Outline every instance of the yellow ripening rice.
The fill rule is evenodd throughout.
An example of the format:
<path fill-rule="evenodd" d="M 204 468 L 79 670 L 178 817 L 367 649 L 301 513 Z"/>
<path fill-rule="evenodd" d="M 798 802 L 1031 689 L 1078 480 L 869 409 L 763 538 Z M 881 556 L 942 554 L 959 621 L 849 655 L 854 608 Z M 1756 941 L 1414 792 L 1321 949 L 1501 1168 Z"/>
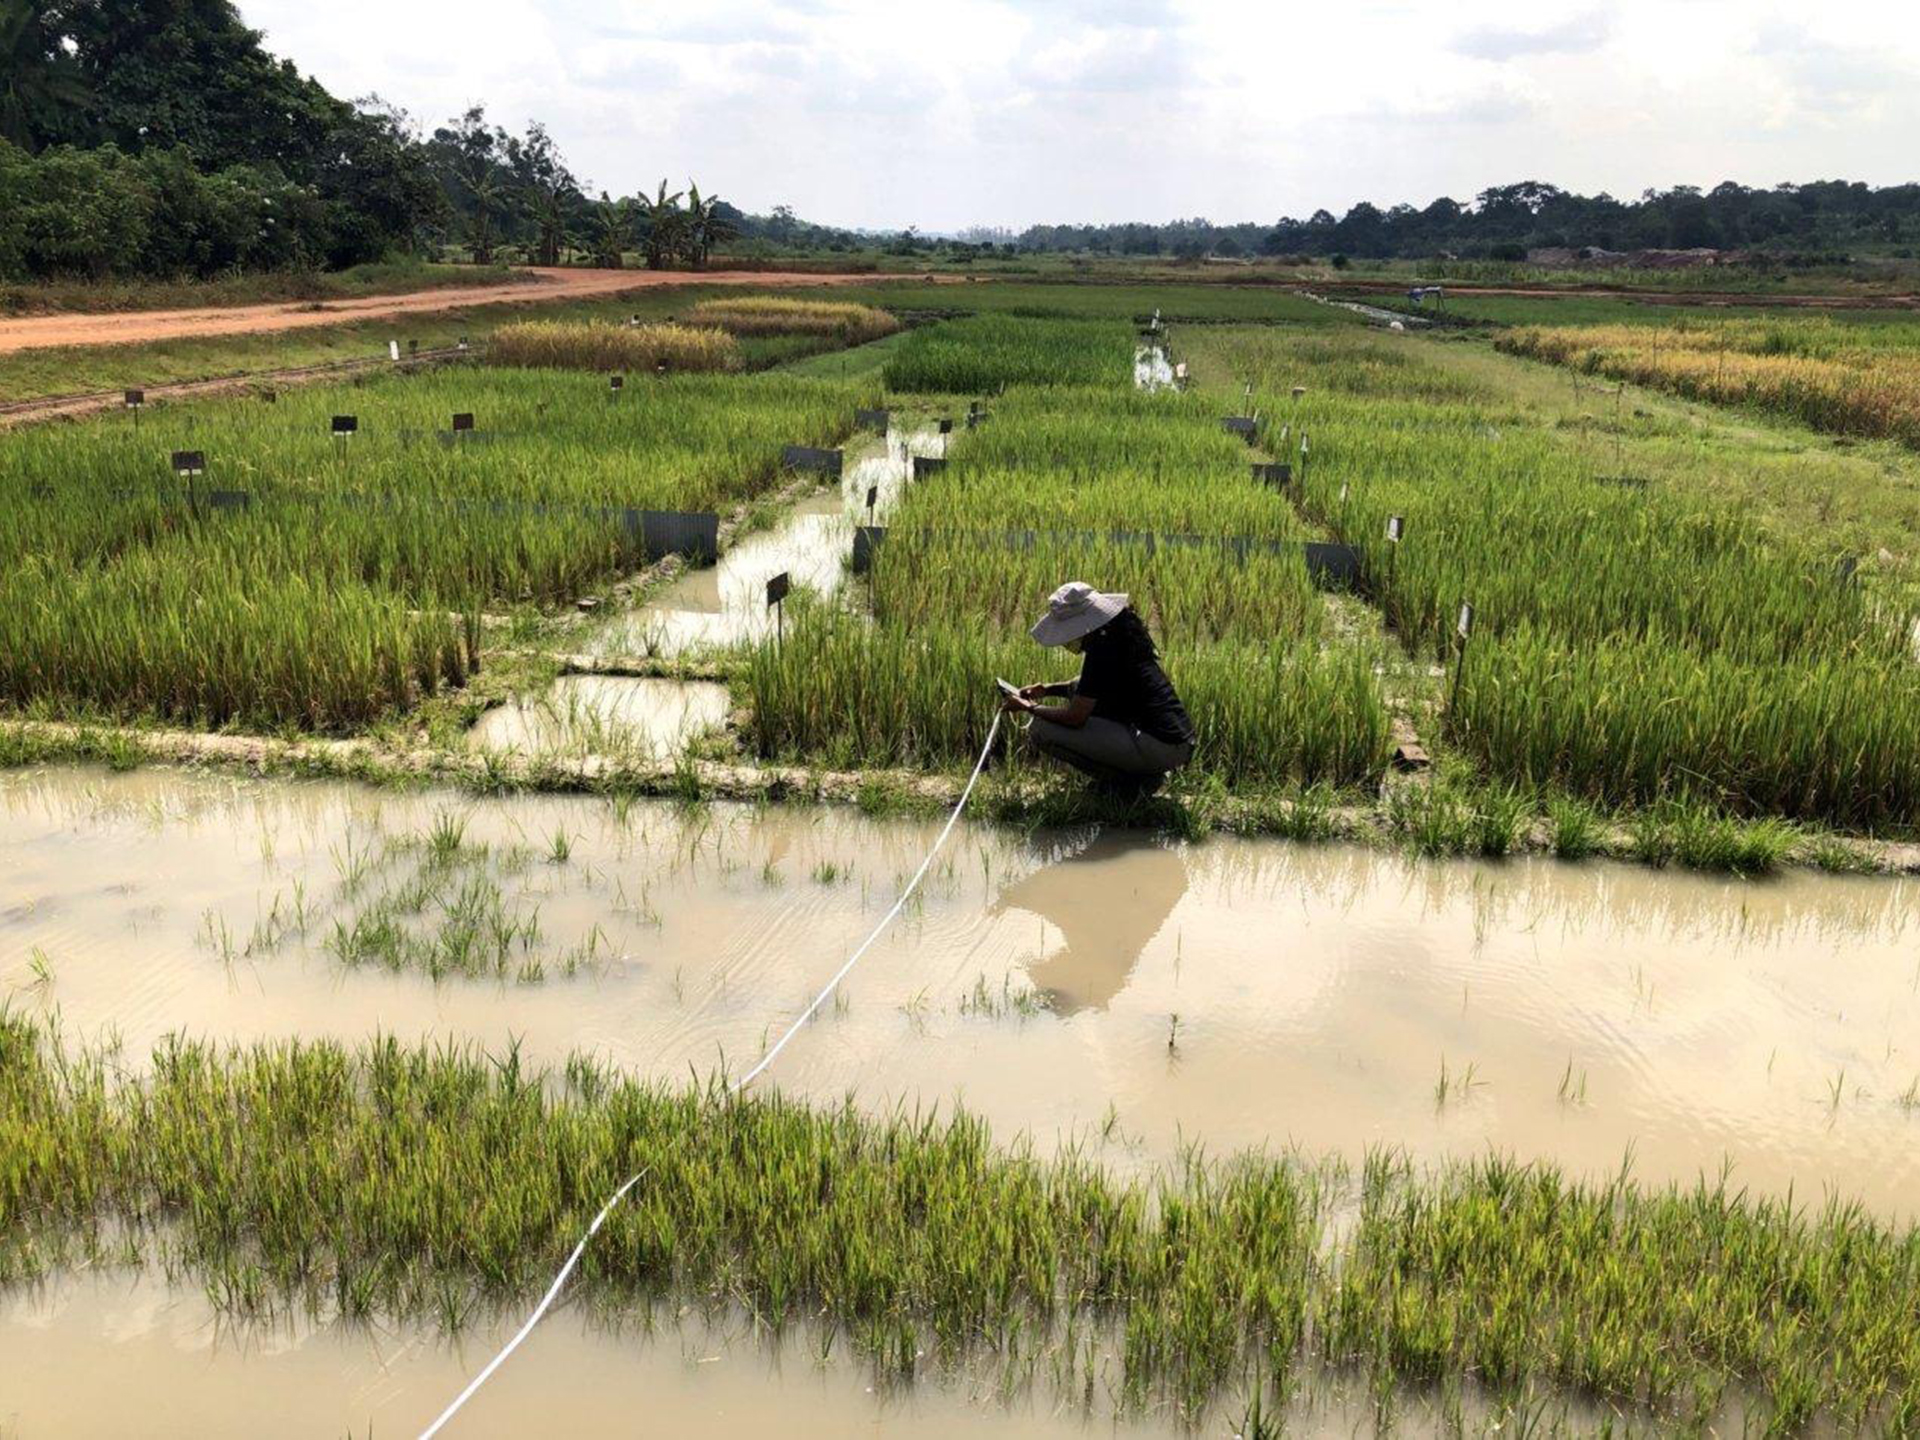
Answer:
<path fill-rule="evenodd" d="M 502 327 L 490 339 L 487 357 L 491 364 L 529 368 L 571 369 L 641 373 L 665 367 L 669 372 L 707 372 L 740 369 L 742 361 L 738 345 L 724 330 L 671 324 L 625 325 L 585 322 L 529 321 Z"/>
<path fill-rule="evenodd" d="M 718 327 L 734 335 L 829 335 L 841 337 L 848 343 L 864 343 L 898 331 L 900 323 L 886 311 L 860 304 L 766 296 L 706 300 L 695 305 L 684 318 L 691 324 Z"/>

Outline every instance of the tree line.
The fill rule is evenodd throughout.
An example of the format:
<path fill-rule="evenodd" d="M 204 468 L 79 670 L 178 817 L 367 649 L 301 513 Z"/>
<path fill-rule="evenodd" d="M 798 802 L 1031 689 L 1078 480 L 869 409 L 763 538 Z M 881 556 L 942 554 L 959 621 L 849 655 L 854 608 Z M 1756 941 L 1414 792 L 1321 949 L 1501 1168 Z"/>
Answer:
<path fill-rule="evenodd" d="M 436 254 L 455 246 L 483 264 L 508 258 L 552 265 L 577 255 L 615 266 L 635 252 L 650 266 L 705 265 L 718 245 L 762 225 L 695 184 L 622 198 L 597 194 L 571 171 L 543 125 L 510 136 L 477 107 L 426 134 L 405 112 L 374 97 L 349 104 L 266 51 L 229 0 L 0 0 L 0 279 L 212 276 L 237 270 L 346 267 L 399 253 Z"/>
<path fill-rule="evenodd" d="M 1329 256 L 1519 260 L 1538 249 L 1616 251 L 1707 248 L 1825 259 L 1858 252 L 1912 256 L 1920 243 L 1920 184 L 1874 188 L 1860 182 L 1828 181 L 1757 188 L 1726 181 L 1706 191 L 1688 185 L 1644 192 L 1638 200 L 1622 201 L 1605 194 L 1583 196 L 1550 184 L 1528 181 L 1484 189 L 1466 204 L 1444 196 L 1420 207 L 1359 202 L 1337 218 L 1324 208 L 1303 219 L 1216 225 L 1203 219 L 1093 226 L 1041 224 L 1020 232 L 971 231 L 968 237 L 1020 251 L 1178 257 Z"/>

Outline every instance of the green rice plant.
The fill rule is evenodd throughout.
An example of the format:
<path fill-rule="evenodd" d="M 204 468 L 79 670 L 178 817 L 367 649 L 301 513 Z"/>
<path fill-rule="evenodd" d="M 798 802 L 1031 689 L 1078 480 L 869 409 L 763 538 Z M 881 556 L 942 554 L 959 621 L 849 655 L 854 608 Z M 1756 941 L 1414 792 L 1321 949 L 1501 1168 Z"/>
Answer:
<path fill-rule="evenodd" d="M 593 322 L 541 321 L 522 321 L 496 330 L 487 344 L 487 361 L 493 365 L 540 369 L 587 370 L 604 373 L 707 372 L 741 369 L 740 350 L 725 329 L 664 324 L 622 325 Z"/>
<path fill-rule="evenodd" d="M 1909 824 L 1920 815 L 1920 670 L 1815 658 L 1793 665 L 1748 663 L 1718 655 L 1696 655 L 1654 643 L 1571 644 L 1525 630 L 1507 639 L 1475 644 L 1449 736 L 1491 767 L 1534 784 L 1556 783 L 1613 804 L 1631 804 L 1680 794 L 1739 814 L 1815 819 L 1863 828 Z"/>
<path fill-rule="evenodd" d="M 961 395 L 996 394 L 1009 386 L 1119 384 L 1129 377 L 1133 350 L 1130 326 L 1112 321 L 1029 320 L 1000 315 L 983 315 L 915 330 L 888 360 L 883 372 L 890 391 Z"/>
<path fill-rule="evenodd" d="M 808 335 L 832 337 L 847 345 L 864 344 L 896 332 L 900 328 L 898 320 L 888 312 L 869 306 L 844 302 L 779 296 L 719 297 L 701 301 L 688 310 L 683 319 L 691 326 L 721 329 L 735 336 Z"/>
<path fill-rule="evenodd" d="M 1213 784 L 1362 786 L 1379 777 L 1391 748 L 1390 723 L 1370 662 L 1355 649 L 1323 647 L 1327 615 L 1305 565 L 1305 528 L 1285 497 L 1251 480 L 1246 444 L 1222 430 L 1214 403 L 1197 396 L 1136 394 L 1117 373 L 1103 385 L 1017 386 L 996 400 L 988 423 L 958 435 L 941 471 L 906 488 L 867 575 L 872 621 L 820 606 L 791 607 L 785 642 L 769 638 L 750 653 L 737 684 L 752 714 L 750 737 L 761 754 L 837 765 L 956 766 L 977 755 L 992 716 L 994 677 L 1069 680 L 1079 660 L 1035 647 L 1026 633 L 1051 590 L 1073 578 L 1126 594 L 1153 633 L 1196 727 L 1197 749 L 1184 817 L 1193 821 Z M 1026 321 L 1022 331 L 1075 333 L 1084 327 Z"/>
<path fill-rule="evenodd" d="M 563 602 L 646 559 L 634 509 L 704 510 L 735 506 L 779 485 L 785 444 L 830 442 L 847 433 L 853 406 L 879 398 L 870 382 L 846 384 L 773 376 L 670 376 L 611 400 L 603 381 L 556 371 L 450 370 L 290 393 L 273 405 L 231 399 L 159 409 L 136 430 L 114 416 L 68 427 L 23 429 L 0 437 L 0 704 L 39 704 L 193 724 L 342 730 L 365 725 L 469 677 L 478 661 L 481 610 Z M 190 483 L 173 475 L 167 457 L 174 450 L 202 451 L 207 473 Z M 329 438 L 331 415 L 357 416 L 352 439 Z M 454 412 L 476 417 L 470 435 L 451 431 Z"/>
<path fill-rule="evenodd" d="M 1278 420 L 1294 446 L 1305 509 L 1360 551 L 1367 591 L 1409 653 L 1452 660 L 1460 605 L 1475 606 L 1476 628 L 1444 733 L 1492 776 L 1529 787 L 1550 786 L 1613 805 L 1682 796 L 1736 815 L 1772 815 L 1859 828 L 1900 828 L 1920 821 L 1920 785 L 1909 761 L 1920 752 L 1920 670 L 1912 664 L 1908 620 L 1852 583 L 1831 556 L 1674 490 L 1623 485 L 1570 437 L 1505 416 L 1484 380 L 1450 375 L 1425 352 L 1375 336 L 1264 331 L 1207 336 L 1208 360 L 1252 377 L 1270 443 Z M 1398 545 L 1385 532 L 1394 516 L 1403 521 Z"/>
<path fill-rule="evenodd" d="M 1605 840 L 1602 818 L 1592 805 L 1576 797 L 1557 795 L 1549 799 L 1546 808 L 1551 843 L 1554 853 L 1562 859 L 1579 860 L 1600 852 Z"/>
<path fill-rule="evenodd" d="M 1748 821 L 1720 813 L 1695 801 L 1663 801 L 1640 808 L 1632 815 L 1629 825 L 1635 857 L 1657 866 L 1675 862 L 1692 869 L 1726 871 L 1745 877 L 1774 871 L 1796 848 L 1799 838 L 1796 828 L 1775 818 Z"/>
<path fill-rule="evenodd" d="M 1659 1189 L 1616 1178 L 1586 1182 L 1494 1155 L 1425 1174 L 1393 1154 L 1369 1154 L 1351 1197 L 1327 1168 L 1255 1154 L 1203 1159 L 1124 1179 L 1071 1150 L 1049 1158 L 994 1145 L 983 1122 L 963 1112 L 868 1114 L 780 1097 L 636 1082 L 581 1056 L 550 1074 L 506 1052 L 378 1039 L 350 1049 L 328 1042 L 224 1048 L 175 1036 L 133 1068 L 95 1051 L 68 1052 L 44 1024 L 0 1011 L 0 1282 L 15 1284 L 106 1256 L 143 1256 L 198 1284 L 221 1313 L 247 1319 L 321 1310 L 348 1320 L 415 1321 L 455 1331 L 481 1310 L 525 1304 L 540 1291 L 607 1195 L 632 1173 L 642 1177 L 595 1237 L 572 1284 L 596 1313 L 630 1317 L 741 1305 L 770 1328 L 813 1323 L 844 1336 L 880 1375 L 900 1382 L 986 1357 L 1017 1374 L 1053 1374 L 1067 1396 L 1110 1390 L 1123 1411 L 1166 1404 L 1204 1425 L 1208 1405 L 1256 1376 L 1278 1394 L 1323 1375 L 1360 1377 L 1382 1402 L 1471 1379 L 1494 1397 L 1555 1396 L 1649 1427 L 1714 1423 L 1726 1410 L 1776 1431 L 1906 1434 L 1920 1408 L 1920 1333 L 1911 1322 L 1920 1247 L 1911 1223 L 1883 1223 L 1840 1196 L 1813 1207 L 1711 1182 Z M 1469 1098 L 1479 1078 L 1446 1070 L 1439 1097 Z M 1561 1096 L 1579 1096 L 1570 1065 Z"/>

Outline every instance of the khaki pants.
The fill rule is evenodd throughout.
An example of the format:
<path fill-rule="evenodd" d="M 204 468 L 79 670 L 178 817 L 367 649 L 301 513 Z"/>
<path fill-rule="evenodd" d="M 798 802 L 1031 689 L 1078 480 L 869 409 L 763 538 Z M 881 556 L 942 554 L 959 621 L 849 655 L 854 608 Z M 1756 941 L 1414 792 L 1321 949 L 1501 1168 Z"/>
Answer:
<path fill-rule="evenodd" d="M 1192 743 L 1173 745 L 1110 719 L 1091 717 L 1078 729 L 1035 718 L 1027 733 L 1028 744 L 1041 753 L 1062 761 L 1097 779 L 1157 777 L 1185 766 L 1193 755 Z"/>

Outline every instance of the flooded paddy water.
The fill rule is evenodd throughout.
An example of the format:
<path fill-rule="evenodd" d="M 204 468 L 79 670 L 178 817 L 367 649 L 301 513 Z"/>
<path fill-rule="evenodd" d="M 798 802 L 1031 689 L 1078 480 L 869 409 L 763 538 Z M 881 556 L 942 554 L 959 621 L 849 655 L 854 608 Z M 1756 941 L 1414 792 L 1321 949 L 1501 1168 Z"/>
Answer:
<path fill-rule="evenodd" d="M 849 448 L 837 490 L 806 499 L 785 511 L 770 527 L 740 537 L 713 566 L 687 570 L 641 606 L 613 617 L 586 643 L 590 653 L 618 656 L 681 655 L 752 640 L 771 631 L 775 622 L 764 597 L 767 580 L 787 572 L 794 585 L 828 595 L 839 587 L 851 549 L 854 526 L 868 519 L 868 495 L 874 493 L 873 517 L 883 519 L 910 478 L 915 456 L 942 456 L 946 438 L 933 429 L 889 432 L 884 438 Z"/>
<path fill-rule="evenodd" d="M 1657 1184 L 1722 1172 L 1755 1193 L 1852 1196 L 1884 1216 L 1912 1216 L 1920 1189 L 1920 959 L 1911 882 L 1796 873 L 1753 883 L 1598 863 L 1419 861 L 1362 849 L 1218 838 L 1188 845 L 1127 831 L 1022 832 L 963 825 L 927 887 L 765 1081 L 797 1096 L 879 1109 L 963 1104 L 1043 1151 L 1071 1143 L 1118 1171 L 1145 1172 L 1197 1144 L 1213 1155 L 1256 1146 L 1351 1159 L 1390 1145 L 1424 1164 L 1497 1151 Z M 69 1046 L 117 1039 L 133 1066 L 168 1032 L 223 1039 L 451 1037 L 553 1064 L 578 1051 L 663 1082 L 749 1065 L 886 910 L 938 827 L 839 810 L 375 791 L 343 784 L 57 767 L 0 776 L 0 991 L 14 1009 L 56 1015 Z M 511 1325 L 474 1331 L 462 1351 L 415 1331 L 227 1332 L 189 1289 L 101 1274 L 13 1294 L 0 1309 L 0 1423 L 24 1433 L 109 1434 L 140 1428 L 135 1397 L 160 1395 L 196 1433 L 255 1433 L 268 1406 L 315 1433 L 401 1432 L 431 1416 Z M 677 1433 L 1064 1433 L 1088 1423 L 1031 1399 L 997 1404 L 989 1381 L 878 1395 L 862 1365 L 674 1326 L 607 1335 L 572 1313 L 557 1316 L 489 1391 L 467 1434 L 620 1432 L 643 1402 L 654 1427 Z M 509 964 L 427 971 L 437 897 L 421 904 L 422 949 L 367 950 L 355 922 L 405 886 L 423 849 L 441 848 L 495 888 Z"/>
<path fill-rule="evenodd" d="M 1007 1137 L 1026 1131 L 1043 1147 L 1102 1132 L 1113 1164 L 1153 1165 L 1195 1140 L 1215 1152 L 1262 1145 L 1359 1158 L 1370 1146 L 1400 1145 L 1421 1162 L 1498 1150 L 1603 1175 L 1631 1157 L 1640 1179 L 1689 1181 L 1726 1163 L 1754 1191 L 1852 1194 L 1883 1214 L 1909 1214 L 1920 1191 L 1920 959 L 1912 882 L 1795 873 L 1756 883 L 1598 863 L 1419 861 L 1362 849 L 1221 838 L 1185 845 L 1131 832 L 1034 834 L 964 825 L 926 888 L 848 982 L 843 1001 L 796 1038 L 772 1078 L 786 1092 L 874 1105 L 965 1102 Z M 15 1006 L 57 1008 L 70 1044 L 114 1032 L 137 1059 L 169 1031 L 224 1039 L 450 1035 L 495 1047 L 518 1035 L 529 1058 L 555 1063 L 577 1049 L 662 1079 L 748 1065 L 879 918 L 935 836 L 932 822 L 870 819 L 848 810 L 382 793 L 341 784 L 53 768 L 0 780 L 0 983 Z M 499 891 L 501 912 L 536 918 L 506 981 L 425 975 L 355 949 L 336 929 L 407 881 L 406 848 L 448 827 Z M 545 984 L 516 983 L 529 957 Z"/>
<path fill-rule="evenodd" d="M 468 733 L 469 746 L 486 751 L 530 753 L 586 753 L 671 758 L 694 736 L 726 721 L 731 701 L 725 684 L 646 678 L 564 676 L 542 695 L 522 698 L 488 710 Z"/>

